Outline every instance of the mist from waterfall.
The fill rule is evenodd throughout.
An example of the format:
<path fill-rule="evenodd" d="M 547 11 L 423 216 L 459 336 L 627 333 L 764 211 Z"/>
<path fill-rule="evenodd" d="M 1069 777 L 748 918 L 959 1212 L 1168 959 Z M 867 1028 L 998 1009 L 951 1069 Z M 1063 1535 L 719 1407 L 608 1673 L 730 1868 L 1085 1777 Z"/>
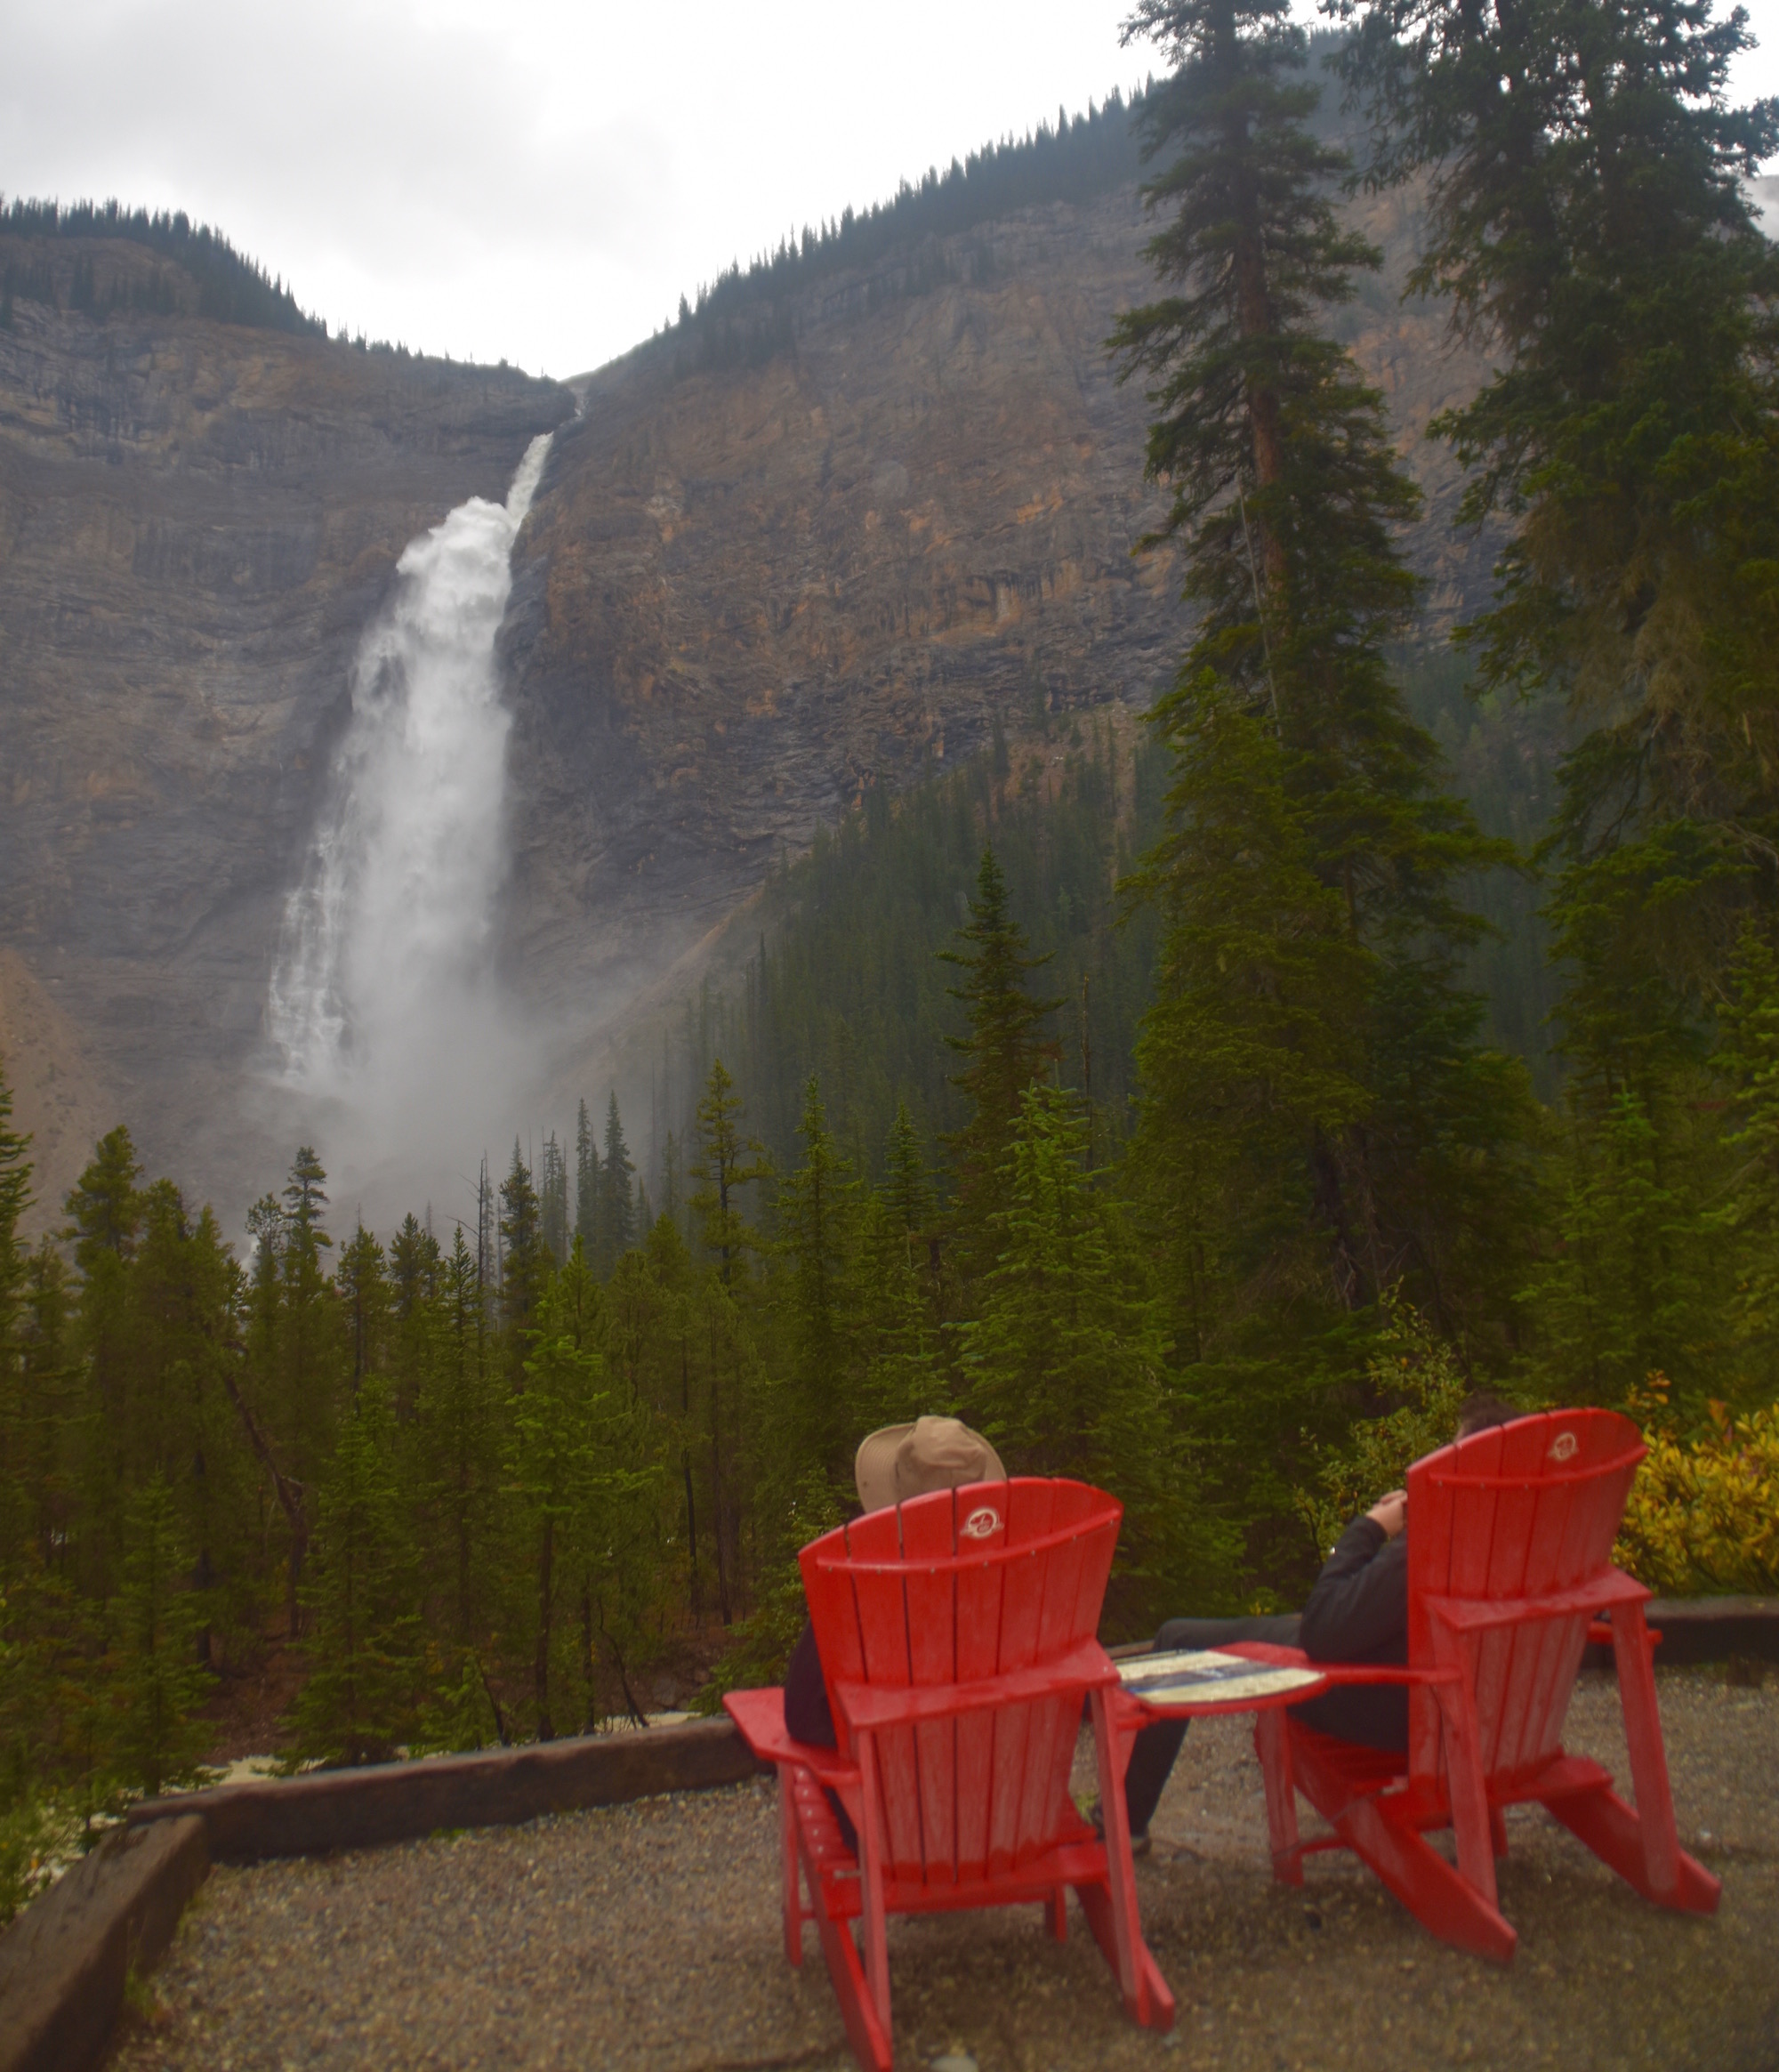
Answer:
<path fill-rule="evenodd" d="M 501 701 L 495 646 L 511 591 L 510 550 L 531 504 L 551 442 L 547 434 L 531 441 L 503 505 L 472 497 L 403 552 L 393 596 L 363 638 L 354 667 L 351 715 L 335 757 L 321 821 L 301 881 L 289 898 L 268 1000 L 267 1022 L 293 1126 L 320 1149 L 337 1205 L 354 1192 L 380 1220 L 434 1197 L 447 1215 L 462 1215 L 459 1181 L 519 1111 L 529 1063 L 520 1033 L 501 999 L 493 966 L 497 905 L 505 869 L 504 779 L 509 714 Z"/>

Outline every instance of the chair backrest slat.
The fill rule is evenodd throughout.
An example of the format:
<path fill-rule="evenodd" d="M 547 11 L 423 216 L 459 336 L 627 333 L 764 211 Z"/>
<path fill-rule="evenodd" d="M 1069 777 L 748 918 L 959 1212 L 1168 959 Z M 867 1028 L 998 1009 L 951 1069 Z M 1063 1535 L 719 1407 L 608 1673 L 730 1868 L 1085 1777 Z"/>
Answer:
<path fill-rule="evenodd" d="M 901 1549 L 898 1517 L 893 1509 L 868 1514 L 844 1529 L 848 1552 L 854 1558 L 852 1582 L 866 1680 L 874 1687 L 904 1689 L 912 1681 L 905 1576 L 900 1570 Z M 876 1748 L 889 1863 L 897 1876 L 917 1875 L 922 1855 L 918 1804 L 918 1770 L 912 1729 L 901 1728 L 880 1736 Z"/>
<path fill-rule="evenodd" d="M 1426 1598 L 1436 1595 L 1509 1606 L 1594 1579 L 1609 1568 L 1612 1545 L 1642 1445 L 1634 1424 L 1611 1412 L 1588 1411 L 1543 1413 L 1477 1434 L 1416 1463 L 1410 1472 L 1409 1662 L 1429 1667 L 1436 1658 Z M 1556 1754 L 1585 1640 L 1588 1614 L 1534 1615 L 1525 1616 L 1467 1640 L 1485 1774 L 1502 1778 L 1526 1772 Z M 1411 1718 L 1410 1763 L 1415 1776 L 1436 1777 L 1444 1764 L 1437 1707 L 1419 1693 Z"/>
<path fill-rule="evenodd" d="M 912 1681 L 918 1686 L 941 1685 L 956 1681 L 956 1571 L 949 1567 L 920 1568 L 922 1560 L 943 1564 L 957 1551 L 954 1492 L 947 1490 L 900 1507 L 903 1554 L 911 1564 L 906 1580 Z M 929 1880 L 946 1882 L 954 1877 L 956 1859 L 955 1721 L 947 1720 L 924 1723 L 913 1729 L 921 1833 L 921 1852 Z"/>
<path fill-rule="evenodd" d="M 1106 1494 L 1075 1482 L 1022 1478 L 937 1493 L 857 1520 L 803 1550 L 801 1563 L 829 1691 L 841 1678 L 890 1688 L 976 1683 L 1058 1658 L 1096 1631 L 1116 1539 L 1121 1508 Z M 1082 1695 L 1075 1686 L 1042 1697 L 987 1705 L 947 1719 L 878 1733 L 879 1806 L 891 1874 L 940 1883 L 995 1874 L 1051 1847 L 1071 1811 L 1067 1791 Z"/>
<path fill-rule="evenodd" d="M 1003 1587 L 999 1672 L 1027 1667 L 1037 1660 L 1042 1638 L 1046 1557 L 1031 1549 L 1029 1543 L 1049 1534 L 1056 1494 L 1050 1482 L 1010 1483 L 1008 1556 Z M 995 1712 L 989 1843 L 989 1875 L 1004 1873 L 1017 1859 L 1026 1834 L 1026 1772 L 1034 1739 L 1034 1706 L 1028 1700 Z"/>
<path fill-rule="evenodd" d="M 990 1714 L 974 1711 L 955 1721 L 956 1866 L 960 1880 L 980 1880 L 987 1872 L 995 1726 Z M 956 1576 L 956 1677 L 960 1682 L 977 1682 L 999 1673 L 1004 1563 L 985 1563 L 961 1568 Z M 970 1533 L 969 1544 L 989 1549 L 1005 1545 L 1007 1506 L 1005 1484 L 968 1486 L 955 1493 L 960 1536 Z M 982 1529 L 995 1516 L 1000 1527 Z"/>

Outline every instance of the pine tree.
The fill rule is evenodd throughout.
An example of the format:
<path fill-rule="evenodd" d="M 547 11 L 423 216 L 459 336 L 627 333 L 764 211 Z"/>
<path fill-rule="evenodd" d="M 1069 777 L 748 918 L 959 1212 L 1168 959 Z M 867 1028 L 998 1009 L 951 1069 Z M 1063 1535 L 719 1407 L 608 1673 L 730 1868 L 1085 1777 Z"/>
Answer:
<path fill-rule="evenodd" d="M 1751 920 L 1745 922 L 1731 967 L 1729 995 L 1721 1014 L 1722 1041 L 1715 1063 L 1732 1093 L 1723 1144 L 1735 1160 L 1727 1186 L 1701 1234 L 1712 1249 L 1731 1252 L 1733 1292 L 1727 1303 L 1734 1353 L 1726 1391 L 1744 1403 L 1768 1403 L 1779 1396 L 1779 962 L 1771 936 Z"/>
<path fill-rule="evenodd" d="M 699 1182 L 688 1205 L 701 1218 L 704 1247 L 718 1255 L 723 1287 L 731 1288 L 758 1237 L 742 1215 L 737 1195 L 740 1189 L 766 1178 L 769 1171 L 756 1142 L 742 1135 L 745 1109 L 721 1059 L 713 1060 L 704 1094 L 696 1111 L 699 1160 L 691 1175 Z"/>
<path fill-rule="evenodd" d="M 326 1175 L 311 1147 L 299 1147 L 284 1189 L 280 1226 L 279 1367 L 272 1380 L 274 1425 L 294 1477 L 307 1486 L 318 1481 L 331 1451 L 342 1353 L 340 1310 L 322 1261 L 334 1244 L 321 1222 L 328 1203 L 324 1186 Z"/>
<path fill-rule="evenodd" d="M 399 1227 L 389 1250 L 388 1274 L 391 1316 L 390 1366 L 398 1419 L 413 1419 L 433 1373 L 437 1358 L 438 1310 L 444 1289 L 445 1264 L 436 1236 L 409 1212 Z"/>
<path fill-rule="evenodd" d="M 498 1512 L 500 1413 L 507 1393 L 488 1330 L 476 1259 L 459 1224 L 444 1265 L 429 1385 L 421 1394 L 415 1446 L 420 1465 L 424 1569 L 439 1596 L 439 1622 L 449 1660 L 459 1667 L 487 1638 L 495 1598 L 494 1558 Z"/>
<path fill-rule="evenodd" d="M 20 1240 L 19 1223 L 30 1205 L 32 1166 L 28 1155 L 30 1140 L 12 1129 L 12 1099 L 0 1060 L 0 1457 L 11 1471 L 0 1471 L 0 1579 L 4 1577 L 31 1543 L 45 1472 L 43 1441 L 25 1385 L 23 1317 L 28 1284 L 28 1253 Z"/>
<path fill-rule="evenodd" d="M 1165 1604 L 1218 1586 L 1205 1556 L 1215 1540 L 1198 1520 L 1190 1460 L 1169 1415 L 1160 1309 L 1143 1289 L 1132 1238 L 1086 1174 L 1086 1122 L 1077 1097 L 1041 1084 L 1026 1090 L 1007 1157 L 1003 1201 L 991 1226 L 997 1260 L 982 1284 L 982 1314 L 959 1328 L 965 1414 L 997 1445 L 1012 1472 L 1074 1476 L 1113 1491 L 1126 1506 L 1115 1616 L 1135 1631 Z"/>
<path fill-rule="evenodd" d="M 503 1247 L 500 1294 L 502 1319 L 507 1338 L 509 1373 L 516 1377 L 523 1365 L 523 1334 L 532 1320 L 549 1278 L 550 1260 L 543 1241 L 540 1204 L 517 1138 L 508 1178 L 501 1183 L 499 1233 Z"/>
<path fill-rule="evenodd" d="M 312 1627 L 306 1649 L 310 1670 L 294 1709 L 297 1754 L 302 1757 L 353 1764 L 389 1760 L 415 1727 L 422 1670 L 421 1584 L 398 1479 L 396 1426 L 385 1383 L 367 1378 L 345 1417 L 319 1497 L 314 1550 L 303 1592 Z"/>
<path fill-rule="evenodd" d="M 882 1191 L 896 1222 L 912 1238 L 925 1231 L 934 1208 L 933 1189 L 921 1141 L 905 1100 L 898 1100 L 886 1150 L 886 1181 Z"/>
<path fill-rule="evenodd" d="M 600 1278 L 608 1278 L 618 1261 L 636 1241 L 636 1210 L 631 1179 L 635 1170 L 625 1143 L 615 1089 L 609 1092 L 604 1139 L 604 1156 L 600 1169 L 600 1213 L 597 1249 L 592 1258 Z"/>
<path fill-rule="evenodd" d="M 557 1701 L 552 1682 L 566 1573 L 573 1576 L 578 1528 L 584 1524 L 597 1474 L 593 1428 L 604 1407 L 604 1367 L 598 1345 L 599 1290 L 578 1246 L 567 1270 L 552 1282 L 542 1298 L 524 1362 L 524 1385 L 508 1401 L 507 1492 L 519 1505 L 523 1569 L 531 1601 L 527 1608 L 533 1641 L 531 1672 L 536 1737 L 543 1742 L 555 1737 Z"/>
<path fill-rule="evenodd" d="M 1175 1295 L 1187 1342 L 1203 1347 L 1207 1322 L 1283 1241 L 1300 1256 L 1282 1273 L 1297 1278 L 1319 1248 L 1326 1289 L 1341 1310 L 1363 1309 L 1405 1270 L 1429 1291 L 1448 1328 L 1498 1326 L 1504 1297 L 1488 1243 L 1463 1253 L 1485 1282 L 1466 1286 L 1446 1238 L 1458 1210 L 1442 1186 L 1478 1167 L 1490 1184 L 1465 1183 L 1464 1203 L 1504 1243 L 1515 1236 L 1517 1133 L 1530 1111 L 1511 1067 L 1477 1050 L 1480 1005 L 1459 984 L 1460 963 L 1482 927 L 1452 896 L 1453 878 L 1511 856 L 1479 835 L 1465 807 L 1438 792 L 1436 745 L 1407 715 L 1385 651 L 1407 628 L 1418 589 L 1395 536 L 1419 503 L 1391 448 L 1382 400 L 1319 323 L 1380 256 L 1337 222 L 1327 189 L 1346 162 L 1308 130 L 1318 91 L 1302 77 L 1307 44 L 1283 0 L 1149 0 L 1131 27 L 1162 42 L 1177 68 L 1144 109 L 1150 153 L 1178 139 L 1181 153 L 1144 190 L 1171 218 L 1147 249 L 1173 294 L 1123 317 L 1114 337 L 1128 371 L 1154 377 L 1148 471 L 1172 486 L 1163 536 L 1186 536 L 1187 594 L 1203 613 L 1177 686 L 1152 715 L 1174 753 L 1167 834 L 1138 883 L 1161 902 L 1165 929 L 1156 1005 L 1144 1031 L 1143 1157 L 1173 1238 Z M 1162 1205 L 1172 1194 L 1193 1205 L 1179 1222 Z"/>
<path fill-rule="evenodd" d="M 1698 1377 L 1714 1373 L 1721 1361 L 1724 1302 L 1712 1255 L 1711 1229 L 1694 1184 L 1696 1169 L 1663 1155 L 1670 1149 L 1637 1095 L 1628 1091 L 1618 1095 L 1601 1117 L 1586 1113 L 1572 1117 L 1569 1144 L 1550 1177 L 1559 1196 L 1553 1218 L 1558 1242 L 1550 1257 L 1531 1278 L 1523 1299 L 1539 1331 L 1538 1375 L 1567 1401 L 1610 1407 L 1622 1405 L 1656 1373 L 1680 1378 L 1683 1399 L 1695 1414 L 1704 1407 Z"/>
<path fill-rule="evenodd" d="M 134 1340 L 129 1311 L 129 1264 L 134 1257 L 141 1226 L 141 1171 L 128 1132 L 120 1126 L 103 1137 L 66 1203 L 81 1286 L 76 1324 L 76 1350 L 83 1373 L 84 1394 L 75 1440 L 83 1527 L 74 1556 L 83 1584 L 95 1597 L 109 1596 L 117 1586 L 130 1484 L 128 1431 Z"/>
<path fill-rule="evenodd" d="M 559 1266 L 567 1262 L 570 1235 L 567 1163 L 553 1131 L 545 1138 L 539 1192 L 542 1237 L 545 1247 Z"/>
<path fill-rule="evenodd" d="M 600 1176 L 598 1149 L 585 1099 L 578 1103 L 576 1147 L 575 1232 L 580 1238 L 588 1258 L 597 1257 Z"/>
<path fill-rule="evenodd" d="M 350 1385 L 355 1394 L 367 1374 L 384 1372 L 391 1302 L 383 1249 L 377 1238 L 360 1223 L 350 1242 L 342 1249 L 334 1279 L 342 1302 L 349 1342 Z"/>
<path fill-rule="evenodd" d="M 1430 167 L 1428 244 L 1412 286 L 1450 294 L 1455 327 L 1500 368 L 1474 400 L 1434 423 L 1472 472 L 1461 517 L 1508 528 L 1493 604 L 1466 629 L 1485 685 L 1566 694 L 1582 739 L 1566 762 L 1550 852 L 1562 860 L 1553 911 L 1569 941 L 1600 931 L 1592 960 L 1662 981 L 1672 995 L 1659 1019 L 1693 1012 L 1720 991 L 1742 906 L 1776 903 L 1779 605 L 1769 575 L 1779 551 L 1779 259 L 1753 217 L 1744 181 L 1779 147 L 1779 99 L 1728 106 L 1728 71 L 1752 40 L 1741 8 L 1717 20 L 1711 0 L 1614 0 L 1590 6 L 1470 5 L 1464 0 L 1367 0 L 1341 64 L 1377 123 L 1376 180 L 1406 180 Z M 1585 1073 L 1597 1067 L 1596 1044 L 1635 1040 L 1638 1010 L 1603 1026 L 1598 990 L 1565 1010 L 1570 1057 Z M 1616 899 L 1630 867 L 1659 891 L 1658 911 L 1641 915 Z M 1609 1070 L 1594 1094 L 1597 1118 L 1620 1098 Z"/>
<path fill-rule="evenodd" d="M 853 1397 L 857 1346 L 848 1329 L 855 1302 L 850 1285 L 857 1238 L 850 1172 L 834 1150 L 817 1078 L 807 1081 L 801 1129 L 805 1151 L 801 1165 L 784 1182 L 779 1205 L 780 1241 L 789 1270 L 784 1291 L 785 1364 L 776 1392 L 779 1407 L 769 1450 L 780 1464 L 822 1470 L 843 1489 L 860 1432 Z"/>
<path fill-rule="evenodd" d="M 111 1696 L 116 1715 L 110 1756 L 121 1783 L 152 1797 L 169 1784 L 190 1781 L 209 1737 L 208 1725 L 194 1716 L 213 1681 L 199 1663 L 197 1638 L 204 1620 L 197 1595 L 187 1587 L 191 1549 L 181 1542 L 178 1506 L 164 1476 L 157 1471 L 129 1503 L 120 1588 L 116 1608 L 117 1637 Z"/>
<path fill-rule="evenodd" d="M 983 851 L 969 923 L 957 931 L 962 948 L 943 951 L 940 957 L 963 972 L 963 983 L 947 991 L 967 1009 L 969 1033 L 945 1040 L 968 1061 L 952 1081 L 971 1103 L 964 1128 L 946 1139 L 957 1165 L 957 1197 L 954 1214 L 967 1269 L 980 1271 L 993 1258 L 986 1249 L 989 1227 L 1003 1203 L 1002 1170 L 1025 1092 L 1059 1049 L 1039 1033 L 1046 1018 L 1063 1004 L 1059 999 L 1034 999 L 1026 989 L 1026 976 L 1049 960 L 1026 955 L 1025 933 L 1010 912 L 1004 877 L 992 847 Z"/>

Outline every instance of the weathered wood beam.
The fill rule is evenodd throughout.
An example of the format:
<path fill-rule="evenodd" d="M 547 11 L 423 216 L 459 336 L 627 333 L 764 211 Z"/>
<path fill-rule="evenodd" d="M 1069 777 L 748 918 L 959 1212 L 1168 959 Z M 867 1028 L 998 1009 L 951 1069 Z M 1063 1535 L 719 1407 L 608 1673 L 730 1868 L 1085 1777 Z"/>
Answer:
<path fill-rule="evenodd" d="M 533 1818 L 664 1794 L 729 1785 L 762 1772 L 727 1717 L 634 1732 L 570 1738 L 544 1744 L 239 1784 L 141 1802 L 128 1816 L 133 1827 L 197 1814 L 205 1824 L 212 1861 L 230 1862 L 374 1846 L 458 1828 L 523 1823 Z"/>
<path fill-rule="evenodd" d="M 149 1971 L 170 1942 L 181 1914 L 208 1873 L 205 1823 L 186 1811 L 152 1825 L 117 1831 L 0 1933 L 0 2072 L 83 2072 L 98 2060 L 122 2004 L 128 1975 Z"/>

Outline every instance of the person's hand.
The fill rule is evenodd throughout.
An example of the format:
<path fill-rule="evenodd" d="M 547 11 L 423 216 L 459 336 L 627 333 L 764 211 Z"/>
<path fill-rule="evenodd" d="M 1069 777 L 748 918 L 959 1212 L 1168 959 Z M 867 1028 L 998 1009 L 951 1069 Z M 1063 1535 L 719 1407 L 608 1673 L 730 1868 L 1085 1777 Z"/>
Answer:
<path fill-rule="evenodd" d="M 1405 1490 L 1397 1489 L 1384 1496 L 1365 1514 L 1383 1528 L 1388 1538 L 1393 1539 L 1402 1532 L 1405 1524 L 1407 1499 Z"/>

